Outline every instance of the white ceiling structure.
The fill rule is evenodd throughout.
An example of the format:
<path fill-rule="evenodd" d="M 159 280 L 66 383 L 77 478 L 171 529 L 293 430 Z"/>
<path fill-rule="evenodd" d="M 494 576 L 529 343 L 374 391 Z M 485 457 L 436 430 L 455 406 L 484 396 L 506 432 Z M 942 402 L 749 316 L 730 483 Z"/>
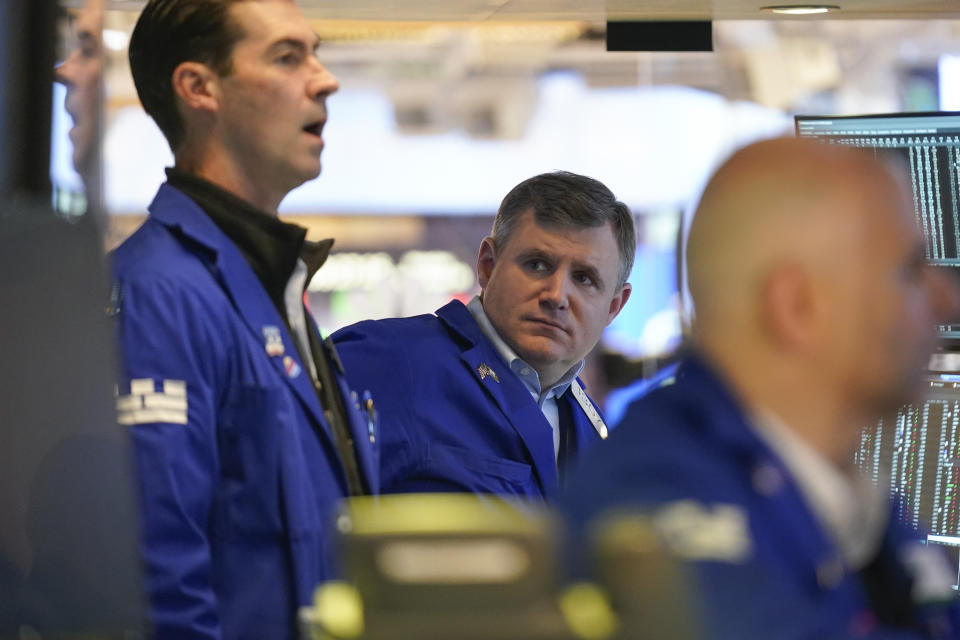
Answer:
<path fill-rule="evenodd" d="M 340 79 L 343 100 L 349 91 L 370 91 L 386 97 L 399 135 L 465 133 L 477 141 L 518 141 L 530 132 L 531 118 L 543 100 L 541 80 L 551 71 L 573 71 L 592 89 L 691 87 L 711 92 L 731 103 L 751 102 L 781 113 L 873 113 L 936 108 L 935 69 L 943 54 L 960 54 L 960 0 L 828 0 L 841 10 L 824 16 L 782 17 L 762 10 L 771 0 L 466 0 L 297 0 L 323 40 L 321 59 Z M 604 44 L 607 20 L 694 20 L 713 20 L 713 52 L 607 52 Z M 117 51 L 107 84 L 112 108 L 137 103 L 125 62 L 125 51 Z M 128 34 L 144 1 L 110 1 L 107 27 Z M 326 184 L 333 184 L 334 168 L 349 164 L 332 156 L 337 145 L 330 145 Z M 568 135 L 562 128 L 555 135 Z"/>
<path fill-rule="evenodd" d="M 960 53 L 960 0 L 827 0 L 839 10 L 825 15 L 797 17 L 773 15 L 762 8 L 770 4 L 798 4 L 798 0 L 557 0 L 297 0 L 326 42 L 324 62 L 354 83 L 385 85 L 401 108 L 408 95 L 432 91 L 470 101 L 473 94 L 489 94 L 491 82 L 500 88 L 546 70 L 567 68 L 582 71 L 590 83 L 605 86 L 674 84 L 707 89 L 733 99 L 748 99 L 779 109 L 803 108 L 810 95 L 829 89 L 863 94 L 866 109 L 887 104 L 887 110 L 897 107 L 882 94 L 896 88 L 895 75 L 905 68 L 931 67 L 942 53 Z M 714 53 L 613 53 L 605 51 L 605 28 L 607 20 L 713 20 Z M 113 0 L 109 5 L 128 28 L 144 0 Z M 846 107 L 852 100 L 841 98 L 837 107 Z M 450 91 L 455 80 L 459 90 Z"/>
<path fill-rule="evenodd" d="M 566 20 L 601 22 L 608 20 L 702 20 L 707 19 L 726 20 L 755 19 L 768 15 L 760 9 L 770 4 L 810 4 L 805 2 L 767 2 L 750 0 L 542 0 L 299 0 L 305 11 L 330 19 L 390 21 L 533 21 Z M 856 19 L 960 19 L 960 4 L 950 0 L 841 0 L 828 2 L 841 8 L 833 17 Z M 110 8 L 137 11 L 145 3 L 141 0 L 112 0 Z"/>

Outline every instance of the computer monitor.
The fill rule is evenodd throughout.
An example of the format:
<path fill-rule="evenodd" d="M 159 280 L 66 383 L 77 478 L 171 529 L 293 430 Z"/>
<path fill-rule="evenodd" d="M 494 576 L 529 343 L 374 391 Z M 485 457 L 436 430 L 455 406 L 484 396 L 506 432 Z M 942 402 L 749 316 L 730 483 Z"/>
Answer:
<path fill-rule="evenodd" d="M 932 372 L 926 381 L 927 392 L 925 400 L 901 407 L 896 413 L 863 430 L 855 457 L 856 465 L 877 484 L 889 484 L 891 495 L 898 498 L 899 516 L 901 520 L 930 534 L 955 537 L 960 535 L 960 372 Z"/>
<path fill-rule="evenodd" d="M 960 111 L 846 116 L 821 116 L 795 115 L 797 137 L 815 139 L 827 144 L 839 144 L 872 150 L 879 155 L 890 155 L 900 158 L 910 173 L 915 213 L 926 240 L 926 256 L 930 263 L 960 275 Z M 952 348 L 960 346 L 960 323 L 940 326 L 941 335 L 949 340 L 948 345 Z"/>
<path fill-rule="evenodd" d="M 960 323 L 939 326 L 945 350 L 931 358 L 926 384 L 927 392 L 923 401 L 901 407 L 896 413 L 863 430 L 855 459 L 856 464 L 878 484 L 889 484 L 891 494 L 898 498 L 899 516 L 904 522 L 934 535 L 960 537 L 960 354 L 954 353 L 960 345 Z M 846 116 L 795 116 L 796 136 L 833 144 L 848 145 L 899 159 L 909 171 L 915 214 L 926 241 L 926 258 L 932 264 L 960 275 L 960 111 Z"/>

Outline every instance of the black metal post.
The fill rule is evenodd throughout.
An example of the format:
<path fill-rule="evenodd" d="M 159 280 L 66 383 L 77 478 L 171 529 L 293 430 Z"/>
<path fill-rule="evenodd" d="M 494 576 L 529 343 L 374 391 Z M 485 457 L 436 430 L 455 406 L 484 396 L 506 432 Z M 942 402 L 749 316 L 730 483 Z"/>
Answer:
<path fill-rule="evenodd" d="M 49 196 L 51 188 L 49 175 L 51 115 L 56 11 L 56 0 L 3 0 L 0 4 L 0 139 L 3 143 L 0 147 L 0 201 L 6 201 L 12 196 Z"/>

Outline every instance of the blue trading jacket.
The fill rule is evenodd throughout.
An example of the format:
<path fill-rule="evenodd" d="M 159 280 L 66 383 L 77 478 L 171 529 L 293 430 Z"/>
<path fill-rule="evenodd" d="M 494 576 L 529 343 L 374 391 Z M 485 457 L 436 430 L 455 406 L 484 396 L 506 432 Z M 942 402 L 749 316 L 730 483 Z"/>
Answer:
<path fill-rule="evenodd" d="M 192 200 L 168 185 L 162 186 L 151 205 L 148 221 L 113 254 L 115 280 L 113 295 L 123 362 L 118 401 L 119 418 L 132 432 L 142 499 L 142 534 L 152 618 L 159 638 L 294 638 L 296 606 L 310 603 L 314 585 L 332 575 L 332 537 L 328 522 L 333 506 L 348 490 L 333 435 L 325 419 L 310 377 L 275 306 L 240 252 Z M 378 468 L 371 417 L 360 410 L 340 373 L 335 371 L 348 412 L 360 466 L 369 487 L 378 488 Z"/>
<path fill-rule="evenodd" d="M 619 509 L 636 509 L 649 515 L 670 549 L 692 576 L 688 607 L 701 613 L 706 637 L 713 639 L 814 640 L 841 638 L 958 638 L 956 600 L 913 603 L 910 589 L 924 577 L 907 566 L 929 566 L 915 560 L 917 551 L 928 562 L 943 563 L 937 549 L 916 544 L 916 533 L 891 520 L 877 560 L 861 574 L 845 568 L 838 552 L 804 502 L 782 462 L 750 428 L 740 406 L 718 377 L 695 355 L 684 360 L 675 374 L 675 383 L 663 385 L 633 403 L 605 445 L 587 454 L 570 479 L 569 490 L 560 501 L 574 535 L 571 549 L 583 547 L 584 524 L 599 515 Z"/>
<path fill-rule="evenodd" d="M 371 390 L 379 412 L 381 424 L 381 490 L 386 493 L 433 491 L 454 491 L 504 494 L 537 498 L 552 497 L 559 485 L 551 426 L 519 377 L 505 364 L 464 305 L 455 300 L 431 315 L 361 322 L 332 334 L 352 385 Z M 570 389 L 558 400 L 572 416 L 575 429 L 573 449 L 580 452 L 601 438 Z"/>

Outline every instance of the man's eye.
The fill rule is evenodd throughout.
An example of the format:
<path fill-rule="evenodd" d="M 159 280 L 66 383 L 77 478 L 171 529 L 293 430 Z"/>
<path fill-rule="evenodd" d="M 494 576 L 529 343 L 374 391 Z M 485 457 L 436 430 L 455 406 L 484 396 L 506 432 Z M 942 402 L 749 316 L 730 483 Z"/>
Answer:
<path fill-rule="evenodd" d="M 277 62 L 287 65 L 296 64 L 299 62 L 299 56 L 293 53 L 289 53 L 281 56 L 277 59 Z"/>
<path fill-rule="evenodd" d="M 547 269 L 547 264 L 542 260 L 531 260 L 527 263 L 529 269 L 533 271 L 543 271 Z"/>
<path fill-rule="evenodd" d="M 595 286 L 595 280 L 589 275 L 585 273 L 579 273 L 575 274 L 574 278 L 577 283 L 590 286 Z"/>

